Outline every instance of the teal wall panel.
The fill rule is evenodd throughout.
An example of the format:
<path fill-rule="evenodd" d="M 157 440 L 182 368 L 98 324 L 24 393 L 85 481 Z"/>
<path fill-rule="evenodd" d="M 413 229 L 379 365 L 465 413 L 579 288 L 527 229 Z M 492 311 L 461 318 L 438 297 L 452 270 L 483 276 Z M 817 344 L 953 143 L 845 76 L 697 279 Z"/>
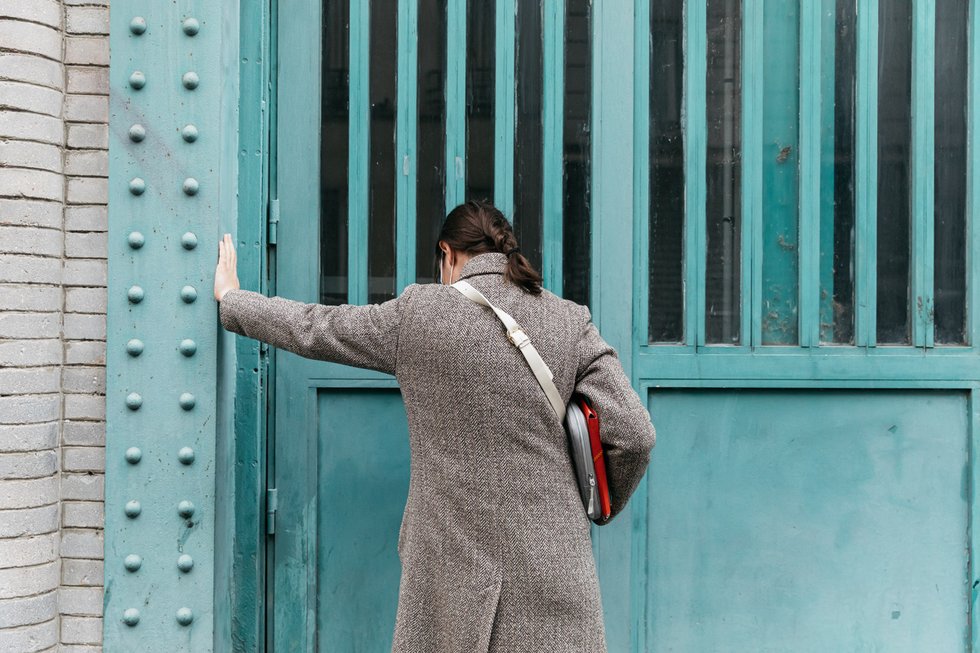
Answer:
<path fill-rule="evenodd" d="M 212 651 L 214 646 L 214 587 L 216 391 L 218 322 L 212 288 L 220 216 L 236 194 L 222 187 L 222 175 L 235 166 L 235 156 L 226 157 L 221 143 L 237 128 L 221 125 L 221 98 L 224 91 L 222 37 L 225 10 L 221 4 L 184 2 L 159 4 L 122 1 L 113 4 L 110 27 L 108 293 L 107 342 L 104 651 Z"/>

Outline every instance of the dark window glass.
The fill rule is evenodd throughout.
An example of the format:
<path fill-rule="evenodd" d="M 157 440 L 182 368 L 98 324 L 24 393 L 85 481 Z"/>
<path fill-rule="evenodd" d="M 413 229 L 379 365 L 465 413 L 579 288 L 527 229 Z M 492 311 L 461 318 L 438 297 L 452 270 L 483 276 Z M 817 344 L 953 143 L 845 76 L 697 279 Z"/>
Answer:
<path fill-rule="evenodd" d="M 877 200 L 877 343 L 910 343 L 909 281 L 910 276 L 911 100 L 911 45 L 912 7 L 909 1 L 890 0 L 879 4 L 878 66 L 878 177 Z"/>
<path fill-rule="evenodd" d="M 821 33 L 823 37 L 823 70 L 827 72 L 821 77 L 821 141 L 820 296 L 820 338 L 822 342 L 854 344 L 854 264 L 855 166 L 854 162 L 855 140 L 856 11 L 855 0 L 836 0 L 836 11 L 824 13 Z"/>
<path fill-rule="evenodd" d="M 591 222 L 591 111 L 592 90 L 591 2 L 587 0 L 567 0 L 565 23 L 563 177 L 563 283 L 562 294 L 566 298 L 587 306 L 590 296 Z"/>
<path fill-rule="evenodd" d="M 541 216 L 543 165 L 543 139 L 542 116 L 543 82 L 543 56 L 542 3 L 529 0 L 517 2 L 515 66 L 516 93 L 514 185 L 514 221 L 515 233 L 522 252 L 539 271 L 542 265 L 541 236 L 542 221 Z"/>
<path fill-rule="evenodd" d="M 799 285 L 798 271 L 799 231 L 798 225 L 799 205 L 798 185 L 799 169 L 799 102 L 800 82 L 799 71 L 800 7 L 799 0 L 765 0 L 763 25 L 764 57 L 763 61 L 762 208 L 762 293 L 761 342 L 765 345 L 789 345 L 798 343 L 798 307 Z"/>
<path fill-rule="evenodd" d="M 707 212 L 705 338 L 706 343 L 737 344 L 740 340 L 740 243 L 741 221 L 740 163 L 741 155 L 741 47 L 742 21 L 741 2 L 730 0 L 707 0 L 707 76 L 706 83 L 707 155 L 706 174 Z"/>
<path fill-rule="evenodd" d="M 466 71 L 466 199 L 482 199 L 493 200 L 494 186 L 494 174 L 495 62 L 495 0 L 467 0 Z"/>
<path fill-rule="evenodd" d="M 418 41 L 425 46 L 418 48 L 418 59 L 417 176 L 416 203 L 417 212 L 416 271 L 417 282 L 422 283 L 433 281 L 434 270 L 433 261 L 438 234 L 445 216 L 445 112 L 446 50 L 446 23 L 447 9 L 446 0 L 421 0 L 418 11 Z"/>
<path fill-rule="evenodd" d="M 651 5 L 650 113 L 649 246 L 649 342 L 683 342 L 684 336 L 684 167 L 685 163 L 682 112 L 684 69 L 683 43 L 684 35 L 684 0 L 672 0 Z"/>
<path fill-rule="evenodd" d="M 347 2 L 323 4 L 323 26 L 321 139 L 320 146 L 320 303 L 336 305 L 348 302 L 348 166 L 349 92 L 349 6 Z"/>
<path fill-rule="evenodd" d="M 368 299 L 371 303 L 384 301 L 395 296 L 395 256 L 396 234 L 395 174 L 396 140 L 397 0 L 372 0 L 370 10 L 370 137 L 368 271 Z"/>
<path fill-rule="evenodd" d="M 935 130 L 935 181 L 934 190 L 935 212 L 934 235 L 934 315 L 935 325 L 934 342 L 960 345 L 966 343 L 966 249 L 967 129 L 968 53 L 967 26 L 969 22 L 968 3 L 963 0 L 938 0 L 936 7 Z"/>

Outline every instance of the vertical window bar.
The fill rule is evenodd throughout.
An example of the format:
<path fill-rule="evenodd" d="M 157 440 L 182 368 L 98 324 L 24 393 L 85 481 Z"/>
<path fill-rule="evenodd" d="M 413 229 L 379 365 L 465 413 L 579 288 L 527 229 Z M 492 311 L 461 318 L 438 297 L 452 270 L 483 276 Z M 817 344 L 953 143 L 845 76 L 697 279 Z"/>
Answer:
<path fill-rule="evenodd" d="M 878 180 L 877 165 L 878 154 L 877 133 L 878 84 L 878 28 L 879 0 L 861 0 L 857 14 L 857 62 L 856 107 L 856 173 L 855 260 L 857 271 L 855 282 L 855 346 L 875 347 L 877 290 L 875 284 L 875 272 L 877 265 L 876 230 Z"/>
<path fill-rule="evenodd" d="M 977 160 L 980 155 L 980 68 L 980 7 L 977 0 L 972 0 L 970 8 L 969 20 L 968 101 L 969 105 L 968 124 L 969 143 L 967 148 L 968 184 L 967 218 L 967 246 L 966 262 L 967 280 L 966 284 L 967 296 L 968 344 L 976 348 L 980 341 L 980 284 L 975 282 L 980 276 L 980 228 L 976 218 L 980 215 L 980 167 Z M 974 629 L 974 633 L 980 636 L 980 629 Z"/>
<path fill-rule="evenodd" d="M 494 163 L 495 145 L 495 98 L 494 89 L 497 84 L 495 69 L 495 0 L 467 0 L 466 105 L 466 184 L 465 199 L 492 199 L 495 169 Z"/>
<path fill-rule="evenodd" d="M 349 269 L 348 278 L 348 302 L 356 304 L 366 304 L 368 299 L 367 276 L 367 259 L 364 249 L 368 234 L 370 96 L 369 92 L 370 48 L 370 7 L 368 2 L 353 3 L 350 18 L 351 47 L 350 52 L 350 84 L 349 181 L 348 252 Z"/>
<path fill-rule="evenodd" d="M 800 5 L 800 86 L 799 161 L 799 234 L 798 238 L 799 268 L 799 344 L 803 347 L 816 346 L 819 342 L 820 243 L 821 189 L 821 133 L 823 105 L 821 101 L 822 61 L 821 17 L 823 1 L 802 1 Z M 831 95 L 825 101 L 833 107 L 833 100 Z M 826 73 L 833 75 L 833 68 Z"/>
<path fill-rule="evenodd" d="M 563 180 L 562 174 L 563 152 L 563 112 L 564 66 L 565 0 L 546 3 L 544 7 L 543 45 L 543 163 L 542 228 L 542 271 L 545 287 L 561 296 L 563 284 L 562 256 L 563 230 L 562 214 Z"/>
<path fill-rule="evenodd" d="M 656 302 L 651 296 L 653 287 L 654 263 L 650 252 L 653 248 L 650 237 L 652 219 L 651 198 L 654 192 L 650 170 L 654 165 L 650 132 L 652 117 L 651 70 L 657 68 L 658 63 L 652 61 L 652 43 L 656 38 L 651 20 L 651 0 L 638 0 L 635 5 L 634 60 L 635 69 L 634 124 L 634 140 L 638 146 L 635 151 L 634 168 L 634 193 L 636 248 L 640 254 L 636 260 L 647 263 L 648 268 L 644 274 L 641 266 L 635 279 L 638 290 L 634 312 L 634 323 L 643 320 L 642 324 L 634 324 L 635 341 L 644 344 L 655 341 L 652 312 L 650 308 Z M 643 324 L 647 324 L 644 332 L 639 329 Z M 682 280 L 678 279 L 678 285 L 682 287 Z M 683 312 L 683 302 L 678 309 Z M 646 337 L 640 338 L 645 331 Z"/>
<path fill-rule="evenodd" d="M 706 257 L 704 249 L 706 214 L 706 192 L 705 171 L 707 166 L 706 147 L 707 17 L 706 3 L 695 0 L 689 0 L 686 4 L 685 40 L 687 44 L 687 69 L 685 77 L 685 95 L 687 106 L 684 132 L 688 137 L 685 141 L 685 205 L 687 209 L 684 244 L 689 259 L 685 265 L 685 287 L 691 290 L 685 308 L 685 342 L 694 343 L 702 347 L 705 343 L 705 291 Z M 696 265 L 689 265 L 693 255 Z"/>
<path fill-rule="evenodd" d="M 446 116 L 446 212 L 463 202 L 465 197 L 466 108 L 466 0 L 448 0 L 447 13 Z"/>
<path fill-rule="evenodd" d="M 914 0 L 913 5 L 911 78 L 912 104 L 912 205 L 911 281 L 912 341 L 918 347 L 932 347 L 934 343 L 932 315 L 933 311 L 934 192 L 935 128 L 935 0 Z M 952 44 L 944 44 L 945 49 Z"/>
<path fill-rule="evenodd" d="M 542 22 L 543 0 L 526 0 L 517 4 L 517 18 L 514 80 L 516 84 L 516 103 L 514 155 L 514 230 L 523 253 L 535 268 L 541 269 L 542 257 L 542 148 L 543 43 Z"/>
<path fill-rule="evenodd" d="M 397 207 L 396 232 L 396 294 L 400 294 L 407 285 L 415 281 L 416 271 L 416 203 L 417 163 L 416 148 L 418 69 L 417 53 L 418 33 L 418 3 L 413 0 L 398 0 L 397 73 L 398 86 L 397 113 L 397 142 L 395 166 Z"/>
<path fill-rule="evenodd" d="M 495 128 L 496 132 L 494 160 L 495 164 L 494 204 L 509 219 L 513 219 L 514 203 L 514 147 L 515 125 L 515 96 L 516 90 L 513 76 L 515 69 L 516 11 L 515 0 L 496 0 L 496 78 L 502 81 L 495 87 Z"/>

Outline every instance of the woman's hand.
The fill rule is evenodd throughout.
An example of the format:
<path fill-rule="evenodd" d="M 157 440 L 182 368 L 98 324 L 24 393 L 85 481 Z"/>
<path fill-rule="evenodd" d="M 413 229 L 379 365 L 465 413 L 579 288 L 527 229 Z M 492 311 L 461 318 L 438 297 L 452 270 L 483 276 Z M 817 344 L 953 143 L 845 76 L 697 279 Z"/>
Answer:
<path fill-rule="evenodd" d="M 219 257 L 215 273 L 214 290 L 214 297 L 220 302 L 227 290 L 240 288 L 237 272 L 237 258 L 231 235 L 226 233 L 219 243 Z"/>

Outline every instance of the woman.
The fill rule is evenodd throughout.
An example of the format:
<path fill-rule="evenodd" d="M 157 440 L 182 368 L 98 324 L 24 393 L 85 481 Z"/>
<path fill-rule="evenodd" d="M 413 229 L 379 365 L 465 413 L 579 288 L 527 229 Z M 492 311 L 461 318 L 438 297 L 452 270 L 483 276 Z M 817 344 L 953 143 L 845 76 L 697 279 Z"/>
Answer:
<path fill-rule="evenodd" d="M 541 277 L 521 253 L 510 225 L 501 212 L 486 202 L 468 201 L 449 212 L 438 239 L 435 266 L 439 283 L 409 285 L 395 300 L 365 306 L 308 304 L 240 289 L 236 274 L 236 256 L 229 234 L 221 243 L 215 281 L 221 323 L 226 329 L 308 358 L 337 362 L 396 375 L 408 416 L 411 456 L 409 492 L 397 542 L 402 571 L 392 652 L 606 652 L 605 632 L 588 519 L 576 483 L 566 432 L 520 351 L 509 343 L 499 319 L 487 308 L 473 302 L 448 285 L 463 278 L 518 321 L 554 375 L 554 381 L 567 403 L 574 389 L 589 397 L 600 416 L 613 518 L 623 508 L 647 468 L 656 433 L 648 412 L 626 376 L 616 353 L 601 337 L 586 308 L 541 288 Z"/>

